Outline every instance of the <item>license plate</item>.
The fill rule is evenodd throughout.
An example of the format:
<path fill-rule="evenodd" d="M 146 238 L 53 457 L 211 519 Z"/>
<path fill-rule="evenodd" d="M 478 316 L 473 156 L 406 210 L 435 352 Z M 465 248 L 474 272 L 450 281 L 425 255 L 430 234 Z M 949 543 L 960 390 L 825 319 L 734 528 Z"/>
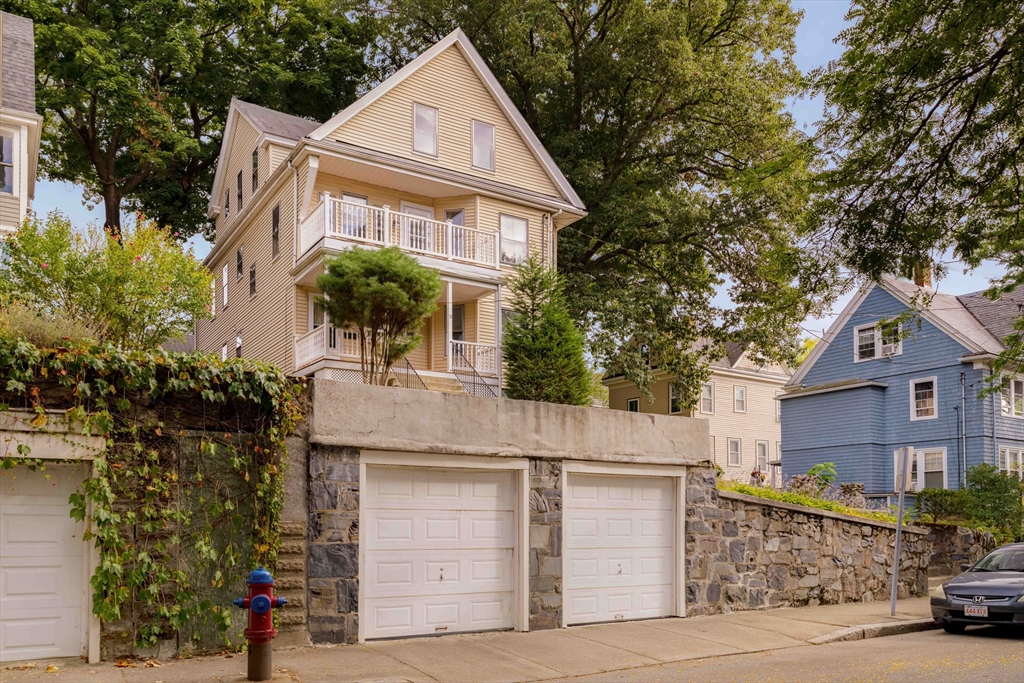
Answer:
<path fill-rule="evenodd" d="M 966 617 L 978 617 L 987 618 L 989 615 L 987 606 L 965 606 L 964 612 Z"/>

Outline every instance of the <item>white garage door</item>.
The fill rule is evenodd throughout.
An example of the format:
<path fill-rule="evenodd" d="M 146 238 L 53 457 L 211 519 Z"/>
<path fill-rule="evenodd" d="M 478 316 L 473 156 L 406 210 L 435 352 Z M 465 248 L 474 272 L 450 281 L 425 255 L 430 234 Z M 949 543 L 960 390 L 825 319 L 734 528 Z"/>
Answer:
<path fill-rule="evenodd" d="M 673 589 L 675 570 L 675 540 L 674 481 L 665 477 L 635 477 L 571 474 L 567 475 L 567 492 L 564 505 L 565 561 L 564 597 L 566 624 L 574 624 L 668 616 L 674 614 Z"/>
<path fill-rule="evenodd" d="M 366 490 L 361 497 L 364 520 L 362 534 L 365 556 L 365 574 L 361 615 L 364 638 L 376 638 L 513 628 L 514 548 L 514 482 L 512 472 L 372 467 L 367 469 Z"/>
<path fill-rule="evenodd" d="M 83 525 L 70 519 L 68 499 L 86 475 L 83 466 L 51 465 L 46 468 L 51 477 L 48 482 L 42 473 L 29 471 L 20 465 L 0 475 L 0 662 L 53 657 L 80 656 L 83 651 Z"/>

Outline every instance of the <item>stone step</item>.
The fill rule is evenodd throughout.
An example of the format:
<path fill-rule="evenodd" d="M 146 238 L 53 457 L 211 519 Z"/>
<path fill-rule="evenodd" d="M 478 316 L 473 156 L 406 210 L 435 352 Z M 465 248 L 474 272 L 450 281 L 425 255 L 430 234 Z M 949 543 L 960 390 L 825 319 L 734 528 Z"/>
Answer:
<path fill-rule="evenodd" d="M 446 393 L 459 394 L 466 395 L 467 393 L 459 379 L 453 375 L 447 376 L 429 376 L 425 375 L 421 377 L 428 390 Z"/>

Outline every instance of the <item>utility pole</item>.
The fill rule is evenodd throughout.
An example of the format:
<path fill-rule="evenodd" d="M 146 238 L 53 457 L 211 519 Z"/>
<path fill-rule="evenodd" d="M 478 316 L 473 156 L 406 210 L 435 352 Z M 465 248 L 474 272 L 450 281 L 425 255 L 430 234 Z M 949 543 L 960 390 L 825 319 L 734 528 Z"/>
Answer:
<path fill-rule="evenodd" d="M 909 483 L 911 460 L 914 456 L 914 450 L 912 446 L 907 446 L 900 449 L 898 460 L 898 469 L 896 480 L 898 495 L 898 511 L 891 585 L 891 615 L 896 616 L 896 605 L 898 589 L 898 576 L 901 550 L 902 530 L 905 505 L 905 493 Z"/>

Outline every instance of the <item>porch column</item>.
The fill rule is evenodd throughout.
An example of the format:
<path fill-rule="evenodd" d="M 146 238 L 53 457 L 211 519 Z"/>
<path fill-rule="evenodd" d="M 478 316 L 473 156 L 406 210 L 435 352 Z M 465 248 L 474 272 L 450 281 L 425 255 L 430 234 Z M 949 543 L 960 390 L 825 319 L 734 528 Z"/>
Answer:
<path fill-rule="evenodd" d="M 449 279 L 446 283 L 445 340 L 445 355 L 447 359 L 447 371 L 451 373 L 452 369 L 452 318 L 453 300 L 452 283 Z"/>
<path fill-rule="evenodd" d="M 501 386 L 502 380 L 502 357 L 503 335 L 502 312 L 501 304 L 502 285 L 499 283 L 495 292 L 495 302 L 494 306 L 495 312 L 495 328 L 496 352 L 497 365 L 496 372 L 498 379 L 498 385 Z"/>

